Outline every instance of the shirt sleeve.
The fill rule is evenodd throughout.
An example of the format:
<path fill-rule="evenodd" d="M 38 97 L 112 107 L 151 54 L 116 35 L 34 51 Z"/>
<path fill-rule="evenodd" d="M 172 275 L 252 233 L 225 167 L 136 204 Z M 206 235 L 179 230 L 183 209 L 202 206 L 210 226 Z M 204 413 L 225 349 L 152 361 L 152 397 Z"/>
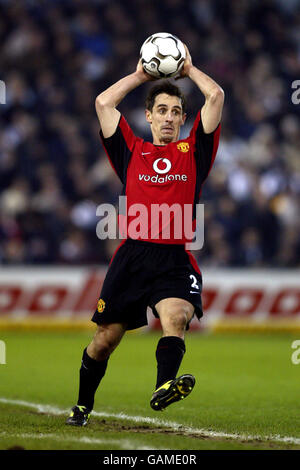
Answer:
<path fill-rule="evenodd" d="M 115 132 L 112 136 L 108 138 L 104 138 L 101 128 L 99 132 L 103 146 L 111 164 L 114 170 L 123 184 L 125 183 L 127 169 L 137 138 L 134 134 L 132 130 L 122 114 Z"/>
<path fill-rule="evenodd" d="M 216 155 L 219 144 L 219 140 L 221 127 L 220 122 L 213 132 L 206 134 L 204 131 L 201 119 L 201 109 L 197 115 L 192 129 L 190 135 L 191 138 L 194 143 L 195 157 L 199 171 L 199 175 L 202 183 L 206 179 L 213 165 Z"/>

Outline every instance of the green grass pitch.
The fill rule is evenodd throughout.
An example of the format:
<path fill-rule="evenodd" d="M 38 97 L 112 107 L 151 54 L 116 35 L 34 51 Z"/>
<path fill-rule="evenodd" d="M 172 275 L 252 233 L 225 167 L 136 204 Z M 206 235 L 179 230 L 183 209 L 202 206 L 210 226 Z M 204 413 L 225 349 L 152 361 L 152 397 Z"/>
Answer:
<path fill-rule="evenodd" d="M 73 428 L 64 424 L 69 409 L 77 402 L 78 374 L 82 352 L 92 336 L 91 332 L 0 332 L 0 339 L 6 343 L 6 365 L 0 365 L 0 449 L 7 449 L 18 445 L 27 449 L 103 449 L 108 450 L 123 449 L 171 449 L 175 450 L 218 449 L 300 449 L 299 397 L 300 393 L 300 365 L 294 365 L 291 361 L 293 335 L 202 334 L 187 332 L 186 337 L 187 350 L 179 373 L 192 373 L 196 378 L 196 385 L 191 395 L 184 400 L 172 405 L 163 412 L 154 412 L 148 404 L 155 384 L 156 369 L 155 351 L 159 333 L 128 333 L 110 359 L 108 369 L 96 395 L 95 414 L 86 428 Z M 36 405 L 53 405 L 49 409 Z M 293 439 L 284 440 L 285 436 Z"/>

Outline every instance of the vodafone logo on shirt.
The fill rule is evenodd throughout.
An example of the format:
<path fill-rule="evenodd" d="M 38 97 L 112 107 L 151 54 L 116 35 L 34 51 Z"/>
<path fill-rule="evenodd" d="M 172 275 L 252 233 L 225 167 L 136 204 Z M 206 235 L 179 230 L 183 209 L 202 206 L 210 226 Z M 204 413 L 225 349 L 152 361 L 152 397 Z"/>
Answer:
<path fill-rule="evenodd" d="M 156 173 L 160 174 L 164 174 L 169 172 L 172 166 L 170 161 L 166 158 L 158 158 L 158 159 L 154 161 L 153 165 L 153 169 L 154 169 Z M 159 162 L 161 162 L 161 161 L 165 164 L 165 168 L 164 169 L 160 169 L 158 166 Z"/>
<path fill-rule="evenodd" d="M 143 174 L 139 174 L 139 180 L 142 181 L 161 184 L 163 183 L 175 181 L 183 181 L 183 182 L 187 181 L 187 175 L 183 174 L 182 175 L 176 174 L 168 174 L 172 167 L 172 165 L 169 159 L 160 157 L 153 162 L 153 169 L 157 174 L 153 176 Z M 158 176 L 160 175 L 166 175 L 164 176 Z"/>

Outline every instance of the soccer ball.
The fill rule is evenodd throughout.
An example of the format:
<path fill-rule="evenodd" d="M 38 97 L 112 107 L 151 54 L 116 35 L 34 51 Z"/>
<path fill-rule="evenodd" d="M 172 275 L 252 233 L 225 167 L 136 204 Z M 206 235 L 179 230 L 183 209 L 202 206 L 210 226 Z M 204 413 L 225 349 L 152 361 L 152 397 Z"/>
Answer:
<path fill-rule="evenodd" d="M 140 57 L 144 70 L 149 74 L 157 78 L 166 78 L 175 76 L 182 68 L 186 55 L 185 49 L 183 43 L 175 36 L 171 34 L 162 32 L 154 34 L 147 38 L 143 44 L 140 51 Z"/>

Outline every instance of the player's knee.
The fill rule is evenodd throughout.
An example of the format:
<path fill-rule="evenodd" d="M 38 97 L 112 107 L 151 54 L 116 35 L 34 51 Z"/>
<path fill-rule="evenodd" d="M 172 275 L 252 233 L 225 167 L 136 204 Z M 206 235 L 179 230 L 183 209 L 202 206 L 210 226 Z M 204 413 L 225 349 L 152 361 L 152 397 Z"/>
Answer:
<path fill-rule="evenodd" d="M 172 310 L 168 311 L 165 315 L 165 322 L 166 327 L 171 328 L 177 331 L 184 331 L 188 322 L 187 315 L 184 309 L 180 309 L 176 310 Z"/>
<path fill-rule="evenodd" d="M 103 340 L 98 340 L 94 338 L 92 342 L 93 355 L 95 359 L 99 361 L 107 359 L 113 351 L 114 348 L 112 343 L 108 341 Z"/>
<path fill-rule="evenodd" d="M 92 341 L 91 346 L 93 350 L 93 354 L 97 360 L 104 360 L 108 358 L 115 348 L 117 346 L 118 342 L 114 337 L 108 335 L 104 332 L 100 330 L 95 335 Z"/>
<path fill-rule="evenodd" d="M 188 323 L 191 319 L 193 315 L 194 311 L 194 306 L 188 302 L 168 301 L 158 306 L 158 311 L 164 335 L 175 335 L 183 337 Z"/>

